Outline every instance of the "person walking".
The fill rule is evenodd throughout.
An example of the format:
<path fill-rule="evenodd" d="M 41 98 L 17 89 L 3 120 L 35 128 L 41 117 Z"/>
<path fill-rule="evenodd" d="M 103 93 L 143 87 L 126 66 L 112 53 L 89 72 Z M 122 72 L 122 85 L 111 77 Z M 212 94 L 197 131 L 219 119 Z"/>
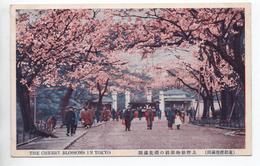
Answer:
<path fill-rule="evenodd" d="M 113 107 L 111 112 L 112 116 L 112 120 L 114 121 L 116 118 L 116 114 L 117 114 L 114 108 Z"/>
<path fill-rule="evenodd" d="M 131 126 L 131 122 L 133 118 L 132 112 L 131 112 L 130 108 L 127 108 L 124 113 L 124 118 L 125 124 L 124 122 L 125 126 L 125 131 L 130 131 L 131 129 L 130 130 Z"/>
<path fill-rule="evenodd" d="M 124 113 L 125 109 L 123 110 L 119 110 L 119 118 L 122 120 L 124 117 Z"/>
<path fill-rule="evenodd" d="M 136 109 L 133 110 L 134 118 L 138 118 L 138 110 Z"/>
<path fill-rule="evenodd" d="M 173 128 L 172 127 L 175 119 L 174 116 L 175 118 L 175 113 L 174 109 L 169 109 L 167 112 L 167 119 L 168 123 L 168 127 L 171 131 Z"/>
<path fill-rule="evenodd" d="M 158 119 L 161 120 L 161 118 L 162 114 L 160 109 L 158 109 Z"/>
<path fill-rule="evenodd" d="M 55 116 L 51 116 L 47 119 L 46 123 L 47 127 L 47 131 L 51 133 L 53 132 L 56 126 L 57 120 Z"/>
<path fill-rule="evenodd" d="M 152 130 L 152 127 L 154 119 L 154 114 L 151 108 L 149 107 L 145 113 L 145 115 L 147 123 L 147 130 Z"/>
<path fill-rule="evenodd" d="M 100 112 L 101 110 L 96 109 L 95 114 L 95 118 L 97 123 L 98 123 L 102 120 L 100 120 L 101 114 Z"/>
<path fill-rule="evenodd" d="M 179 112 L 178 111 L 175 117 L 175 125 L 177 126 L 177 130 L 179 130 L 182 123 L 181 116 Z"/>
<path fill-rule="evenodd" d="M 120 110 L 118 109 L 117 108 L 116 115 L 116 121 L 119 121 L 120 114 Z"/>
<path fill-rule="evenodd" d="M 78 123 L 78 122 L 80 119 L 79 111 L 76 109 L 74 109 L 74 115 L 75 117 L 73 129 L 73 134 L 75 134 L 77 129 Z"/>
<path fill-rule="evenodd" d="M 160 106 L 156 106 L 156 114 L 159 120 L 161 120 L 161 111 L 159 107 Z"/>
<path fill-rule="evenodd" d="M 170 110 L 165 109 L 164 112 L 164 114 L 167 120 L 168 120 L 168 113 Z"/>
<path fill-rule="evenodd" d="M 102 113 L 103 112 L 102 116 L 103 115 L 102 117 L 104 118 L 102 118 L 103 120 L 104 121 L 110 121 L 111 113 L 109 108 L 105 106 L 104 105 L 103 109 Z"/>
<path fill-rule="evenodd" d="M 85 110 L 81 112 L 80 117 L 81 115 L 81 120 L 84 127 L 90 128 L 93 124 L 93 114 L 94 114 L 91 109 L 90 107 L 85 107 Z"/>
<path fill-rule="evenodd" d="M 72 107 L 68 107 L 65 115 L 65 120 L 67 131 L 66 135 L 68 136 L 71 135 L 71 136 L 73 135 L 73 131 L 75 122 L 75 115 L 73 111 L 73 108 Z"/>
<path fill-rule="evenodd" d="M 140 121 L 142 118 L 142 108 L 140 107 L 137 108 L 138 113 L 138 117 Z"/>

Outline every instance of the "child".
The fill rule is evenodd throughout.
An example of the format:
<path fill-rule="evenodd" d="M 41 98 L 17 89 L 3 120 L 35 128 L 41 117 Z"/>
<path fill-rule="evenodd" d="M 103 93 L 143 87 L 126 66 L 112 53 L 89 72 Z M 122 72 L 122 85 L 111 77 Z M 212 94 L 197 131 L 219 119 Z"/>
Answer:
<path fill-rule="evenodd" d="M 181 129 L 180 128 L 181 123 L 182 125 L 181 117 L 179 112 L 178 111 L 175 117 L 175 125 L 177 126 L 177 130 Z"/>

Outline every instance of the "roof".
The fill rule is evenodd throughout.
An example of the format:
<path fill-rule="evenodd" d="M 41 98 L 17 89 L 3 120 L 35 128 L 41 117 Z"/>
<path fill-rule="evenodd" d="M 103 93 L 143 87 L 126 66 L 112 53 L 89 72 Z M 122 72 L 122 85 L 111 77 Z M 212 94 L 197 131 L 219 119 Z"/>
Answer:
<path fill-rule="evenodd" d="M 182 95 L 189 97 L 193 96 L 192 95 L 192 94 L 187 92 L 180 89 L 172 88 L 174 89 L 172 89 L 165 91 L 164 90 L 164 95 L 170 95 L 174 96 L 172 95 L 177 96 L 184 96 Z"/>
<path fill-rule="evenodd" d="M 103 104 L 108 103 L 112 103 L 113 102 L 112 97 L 108 96 L 103 96 L 102 103 L 105 103 Z M 98 98 L 96 99 L 95 99 L 91 102 L 96 103 L 98 102 Z"/>
<path fill-rule="evenodd" d="M 164 91 L 165 102 L 166 101 L 191 101 L 195 98 L 194 97 L 191 93 L 189 93 L 180 89 L 177 89 L 175 88 L 170 90 Z"/>
<path fill-rule="evenodd" d="M 143 93 L 138 93 L 136 94 L 137 93 L 133 94 L 132 93 L 131 100 L 130 102 L 133 103 L 147 103 L 148 102 L 145 94 Z"/>

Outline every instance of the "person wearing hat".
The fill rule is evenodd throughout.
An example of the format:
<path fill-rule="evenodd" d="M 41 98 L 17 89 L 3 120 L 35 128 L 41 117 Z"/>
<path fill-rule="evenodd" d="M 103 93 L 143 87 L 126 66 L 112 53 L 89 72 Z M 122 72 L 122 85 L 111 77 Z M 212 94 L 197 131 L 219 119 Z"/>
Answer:
<path fill-rule="evenodd" d="M 73 112 L 73 108 L 71 107 L 67 107 L 65 117 L 65 122 L 67 130 L 66 136 L 67 134 L 67 136 L 71 135 L 71 137 L 74 133 L 73 129 L 74 131 L 75 120 L 76 116 L 75 118 L 75 113 Z"/>

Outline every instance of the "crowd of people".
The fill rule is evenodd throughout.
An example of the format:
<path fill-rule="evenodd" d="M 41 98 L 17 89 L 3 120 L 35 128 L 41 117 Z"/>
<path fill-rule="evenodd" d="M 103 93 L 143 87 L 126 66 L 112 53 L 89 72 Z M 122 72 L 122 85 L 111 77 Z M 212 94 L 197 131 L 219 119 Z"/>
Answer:
<path fill-rule="evenodd" d="M 103 106 L 101 110 L 97 110 L 93 106 L 87 105 L 81 110 L 78 110 L 72 107 L 68 107 L 65 116 L 65 120 L 67 131 L 66 136 L 73 136 L 76 132 L 77 126 L 80 121 L 85 128 L 90 128 L 95 123 L 99 123 L 105 121 L 111 121 L 109 120 L 117 121 L 121 120 L 123 125 L 125 126 L 125 131 L 131 131 L 131 123 L 134 118 L 141 120 L 145 117 L 147 128 L 147 130 L 152 130 L 155 117 L 157 117 L 159 121 L 162 115 L 161 110 L 158 108 L 150 106 L 131 108 L 130 106 L 125 109 L 121 110 L 110 109 L 110 106 Z M 168 123 L 168 129 L 173 131 L 173 126 L 174 124 L 179 131 L 181 124 L 183 124 L 185 115 L 181 111 L 174 107 L 165 111 L 165 115 Z M 187 111 L 187 114 L 191 114 L 191 111 Z"/>
<path fill-rule="evenodd" d="M 146 106 L 148 107 L 139 107 L 136 109 L 132 109 L 129 107 L 125 110 L 123 122 L 124 125 L 125 123 L 125 131 L 130 131 L 131 122 L 133 119 L 138 117 L 140 121 L 143 118 L 141 117 L 145 117 L 147 126 L 147 130 L 152 130 L 154 118 L 157 117 L 159 121 L 161 118 L 161 112 L 160 110 L 150 106 Z M 179 110 L 173 107 L 173 108 L 166 111 L 165 110 L 165 115 L 167 119 L 168 125 L 168 127 L 171 131 L 173 128 L 173 124 L 175 124 L 177 128 L 177 130 L 179 130 L 181 125 L 184 121 L 184 116 L 186 115 Z"/>
<path fill-rule="evenodd" d="M 67 130 L 66 136 L 73 136 L 76 132 L 77 126 L 79 122 L 85 127 L 88 128 L 93 127 L 91 126 L 95 123 L 99 123 L 105 121 L 109 121 L 111 118 L 118 121 L 119 117 L 119 114 L 113 109 L 112 108 L 112 112 L 109 107 L 105 106 L 100 110 L 98 112 L 94 107 L 87 105 L 80 111 L 78 109 L 71 107 L 67 107 L 65 117 L 65 123 Z"/>

